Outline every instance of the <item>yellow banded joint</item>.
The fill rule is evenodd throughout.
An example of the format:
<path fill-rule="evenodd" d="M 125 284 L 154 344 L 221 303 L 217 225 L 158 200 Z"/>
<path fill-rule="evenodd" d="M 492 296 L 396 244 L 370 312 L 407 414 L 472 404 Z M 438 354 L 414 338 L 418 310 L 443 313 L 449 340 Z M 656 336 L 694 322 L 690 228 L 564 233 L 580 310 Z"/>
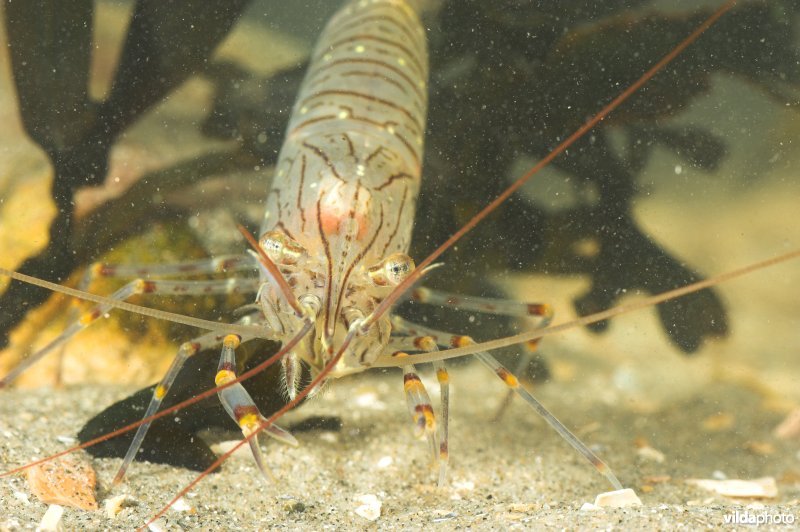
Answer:
<path fill-rule="evenodd" d="M 224 369 L 219 371 L 218 371 L 215 377 L 215 383 L 218 387 L 229 383 L 235 380 L 236 376 L 234 372 L 230 370 Z"/>
<path fill-rule="evenodd" d="M 223 347 L 231 349 L 237 349 L 241 342 L 240 336 L 233 334 L 229 334 L 224 337 L 223 343 Z"/>

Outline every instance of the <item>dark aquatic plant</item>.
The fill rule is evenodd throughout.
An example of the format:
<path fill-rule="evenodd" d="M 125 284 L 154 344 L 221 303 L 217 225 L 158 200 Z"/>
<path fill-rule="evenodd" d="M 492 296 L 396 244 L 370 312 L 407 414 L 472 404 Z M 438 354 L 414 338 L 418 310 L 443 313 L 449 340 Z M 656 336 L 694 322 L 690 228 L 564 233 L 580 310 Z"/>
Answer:
<path fill-rule="evenodd" d="M 235 23 L 250 0 L 209 0 L 199 9 L 195 2 L 139 0 L 135 3 L 122 52 L 110 92 L 104 101 L 93 101 L 89 95 L 89 70 L 92 51 L 95 2 L 88 0 L 69 2 L 45 0 L 38 2 L 5 2 L 4 13 L 13 71 L 23 125 L 27 133 L 47 154 L 55 172 L 51 192 L 58 214 L 51 225 L 49 244 L 40 254 L 25 261 L 18 271 L 49 280 L 62 281 L 76 268 L 87 264 L 123 237 L 143 231 L 147 225 L 135 216 L 114 222 L 108 210 L 100 218 L 118 230 L 91 231 L 92 219 L 84 223 L 80 247 L 75 242 L 74 194 L 80 187 L 101 185 L 106 177 L 110 150 L 119 136 L 154 105 L 159 103 L 189 77 L 205 70 L 215 48 Z M 7 343 L 7 331 L 22 319 L 26 311 L 48 297 L 47 293 L 19 283 L 12 283 L 0 299 L 0 331 L 0 345 Z M 165 217 L 162 206 L 146 204 L 149 221 Z"/>

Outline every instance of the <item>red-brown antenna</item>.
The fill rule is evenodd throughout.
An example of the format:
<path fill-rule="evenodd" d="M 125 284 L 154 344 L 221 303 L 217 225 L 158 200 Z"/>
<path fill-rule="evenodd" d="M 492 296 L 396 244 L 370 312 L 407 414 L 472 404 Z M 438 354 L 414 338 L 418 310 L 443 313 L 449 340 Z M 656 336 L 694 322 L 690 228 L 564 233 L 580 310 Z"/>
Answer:
<path fill-rule="evenodd" d="M 736 0 L 730 0 L 719 8 L 688 36 L 626 89 L 561 143 L 473 217 L 419 264 L 416 270 L 399 284 L 379 305 L 367 318 L 362 328 L 363 331 L 370 326 L 381 316 L 415 283 L 419 280 L 423 270 L 497 208 L 533 176 L 549 164 L 554 159 L 600 122 L 690 45 L 725 13 L 735 5 Z"/>

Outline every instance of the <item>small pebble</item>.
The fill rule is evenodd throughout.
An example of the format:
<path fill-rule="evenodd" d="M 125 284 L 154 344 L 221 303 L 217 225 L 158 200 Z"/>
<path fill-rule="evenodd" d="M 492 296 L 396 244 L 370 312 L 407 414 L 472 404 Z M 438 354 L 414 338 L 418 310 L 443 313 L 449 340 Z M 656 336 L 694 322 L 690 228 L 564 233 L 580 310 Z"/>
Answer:
<path fill-rule="evenodd" d="M 380 517 L 382 504 L 374 494 L 365 494 L 363 495 L 359 495 L 355 497 L 356 502 L 360 503 L 355 510 L 356 514 L 370 521 L 375 521 Z"/>

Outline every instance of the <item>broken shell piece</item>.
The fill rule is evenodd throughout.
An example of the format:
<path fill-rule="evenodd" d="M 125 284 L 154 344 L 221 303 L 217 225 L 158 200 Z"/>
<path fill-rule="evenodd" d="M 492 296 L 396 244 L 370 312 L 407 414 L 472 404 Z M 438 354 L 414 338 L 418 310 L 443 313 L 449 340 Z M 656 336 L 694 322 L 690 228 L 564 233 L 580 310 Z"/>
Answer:
<path fill-rule="evenodd" d="M 687 483 L 716 493 L 725 496 L 737 498 L 775 498 L 778 494 L 777 486 L 774 477 L 762 477 L 762 478 L 750 480 L 734 479 L 723 480 L 703 479 L 686 479 Z"/>
<path fill-rule="evenodd" d="M 170 510 L 177 512 L 186 512 L 195 513 L 194 508 L 186 502 L 186 501 L 182 496 L 171 505 Z"/>
<path fill-rule="evenodd" d="M 42 463 L 27 470 L 27 479 L 29 487 L 36 497 L 46 503 L 74 507 L 85 510 L 98 510 L 98 505 L 95 497 L 96 475 L 94 470 L 89 463 L 72 456 L 65 456 L 46 462 Z"/>
<path fill-rule="evenodd" d="M 614 508 L 638 505 L 642 504 L 640 499 L 632 489 L 629 488 L 625 489 L 602 493 L 597 496 L 595 500 L 594 505 L 598 507 L 610 507 Z"/>
<path fill-rule="evenodd" d="M 104 503 L 104 508 L 106 516 L 110 519 L 115 518 L 122 510 L 125 505 L 126 500 L 128 499 L 128 495 L 124 494 L 106 499 Z"/>
<path fill-rule="evenodd" d="M 37 527 L 37 531 L 46 532 L 55 532 L 61 530 L 61 524 L 60 522 L 65 509 L 61 506 L 56 504 L 51 504 L 46 511 Z"/>
<path fill-rule="evenodd" d="M 359 495 L 354 498 L 360 505 L 356 507 L 355 512 L 358 515 L 370 521 L 376 521 L 380 516 L 382 503 L 374 494 L 368 494 L 364 495 Z"/>

